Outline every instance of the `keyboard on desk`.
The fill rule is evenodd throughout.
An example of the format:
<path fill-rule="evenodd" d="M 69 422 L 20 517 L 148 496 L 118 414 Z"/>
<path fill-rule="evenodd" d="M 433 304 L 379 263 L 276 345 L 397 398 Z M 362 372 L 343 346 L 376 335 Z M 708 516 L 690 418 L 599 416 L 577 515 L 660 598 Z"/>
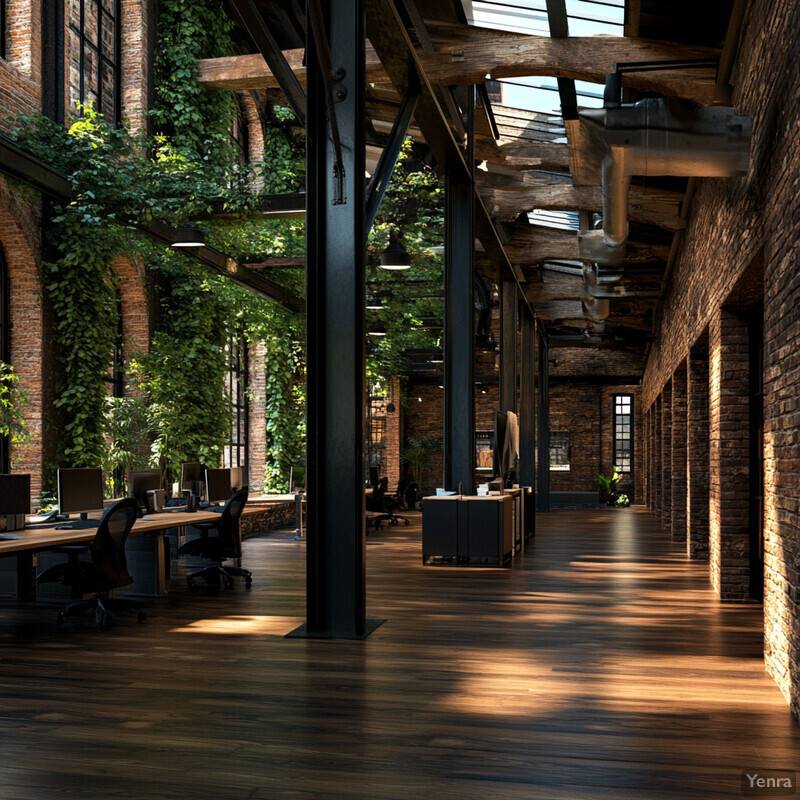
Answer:
<path fill-rule="evenodd" d="M 89 519 L 87 520 L 82 520 L 78 519 L 65 523 L 54 526 L 56 530 L 81 530 L 94 529 L 99 528 L 100 520 Z"/>

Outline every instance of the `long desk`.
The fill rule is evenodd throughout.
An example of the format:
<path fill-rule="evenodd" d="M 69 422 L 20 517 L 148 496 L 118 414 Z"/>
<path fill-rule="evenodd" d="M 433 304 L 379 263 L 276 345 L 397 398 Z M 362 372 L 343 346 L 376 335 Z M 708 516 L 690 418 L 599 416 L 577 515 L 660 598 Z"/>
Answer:
<path fill-rule="evenodd" d="M 163 536 L 156 535 L 175 528 L 183 538 L 185 528 L 200 522 L 208 522 L 219 518 L 218 512 L 200 510 L 192 512 L 166 510 L 135 521 L 126 548 L 131 573 L 136 579 L 137 567 L 140 574 L 146 572 L 147 580 L 140 580 L 127 590 L 119 590 L 119 594 L 132 594 L 156 597 L 166 595 L 169 588 L 169 555 L 163 543 Z M 56 530 L 64 522 L 34 525 L 23 530 L 0 534 L 0 558 L 7 556 L 18 556 L 17 573 L 18 597 L 31 598 L 36 588 L 32 579 L 33 570 L 32 559 L 33 554 L 64 545 L 87 543 L 93 540 L 97 528 L 77 530 Z M 244 510 L 243 515 L 258 514 L 258 508 Z M 49 599 L 46 594 L 39 599 L 58 601 L 58 594 Z"/>

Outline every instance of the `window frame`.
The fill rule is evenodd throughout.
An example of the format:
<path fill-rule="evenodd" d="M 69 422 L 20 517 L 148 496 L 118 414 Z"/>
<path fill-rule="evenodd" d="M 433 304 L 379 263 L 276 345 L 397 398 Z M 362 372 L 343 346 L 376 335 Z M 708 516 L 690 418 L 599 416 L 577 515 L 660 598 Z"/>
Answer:
<path fill-rule="evenodd" d="M 102 113 L 107 122 L 113 127 L 119 127 L 122 120 L 121 95 L 121 0 L 109 0 L 112 6 L 112 11 L 107 11 L 104 7 L 104 0 L 95 0 L 97 8 L 97 43 L 93 43 L 86 33 L 86 4 L 94 0 L 71 0 L 79 5 L 80 30 L 74 26 L 68 2 L 66 25 L 68 41 L 71 33 L 75 33 L 80 44 L 79 63 L 79 102 L 82 106 L 86 104 L 87 93 L 85 55 L 87 47 L 94 51 L 97 62 L 98 74 L 96 111 Z M 113 58 L 109 58 L 103 51 L 103 19 L 111 17 L 113 24 Z M 111 113 L 104 105 L 104 66 L 110 67 L 114 83 L 111 96 L 114 107 Z M 67 92 L 69 100 L 69 107 L 73 108 L 71 93 L 73 56 L 70 52 L 67 74 Z"/>
<path fill-rule="evenodd" d="M 223 447 L 223 466 L 228 468 L 247 467 L 249 463 L 249 405 L 248 400 L 249 378 L 249 360 L 247 342 L 244 331 L 230 336 L 227 344 L 228 358 L 228 368 L 225 375 L 225 391 L 227 395 L 231 415 L 229 434 Z"/>
<path fill-rule="evenodd" d="M 627 393 L 615 393 L 612 397 L 612 423 L 611 427 L 612 443 L 612 466 L 617 468 L 620 474 L 633 476 L 634 462 L 634 451 L 635 399 L 633 394 Z M 626 440 L 618 435 L 617 420 L 619 416 L 624 416 L 624 412 L 618 411 L 619 402 L 626 399 L 629 401 L 628 426 L 628 440 L 629 446 L 627 455 L 628 463 L 628 469 L 621 469 L 619 462 L 619 444 Z"/>

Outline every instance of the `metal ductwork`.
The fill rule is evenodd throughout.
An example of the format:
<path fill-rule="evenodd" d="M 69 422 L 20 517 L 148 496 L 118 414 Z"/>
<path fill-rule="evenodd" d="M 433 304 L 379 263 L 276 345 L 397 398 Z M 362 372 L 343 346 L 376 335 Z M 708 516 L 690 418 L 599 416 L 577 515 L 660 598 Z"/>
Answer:
<path fill-rule="evenodd" d="M 692 102 L 678 99 L 655 98 L 646 99 L 629 106 L 608 104 L 605 108 L 580 112 L 581 127 L 586 134 L 583 156 L 599 165 L 602 185 L 603 230 L 581 235 L 581 257 L 589 261 L 606 264 L 620 260 L 628 232 L 627 206 L 628 190 L 632 176 L 731 177 L 746 173 L 749 161 L 750 117 L 737 115 L 728 107 L 702 107 Z"/>

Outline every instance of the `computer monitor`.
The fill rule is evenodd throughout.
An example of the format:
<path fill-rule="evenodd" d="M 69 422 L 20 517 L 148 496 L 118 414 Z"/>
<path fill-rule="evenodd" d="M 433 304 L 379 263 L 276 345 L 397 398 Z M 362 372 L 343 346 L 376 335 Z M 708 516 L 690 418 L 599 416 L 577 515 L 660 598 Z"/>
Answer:
<path fill-rule="evenodd" d="M 128 475 L 128 497 L 136 498 L 148 513 L 153 510 L 151 499 L 147 492 L 162 488 L 162 478 L 160 470 L 129 470 Z"/>
<path fill-rule="evenodd" d="M 0 530 L 11 531 L 23 529 L 25 525 L 25 515 L 30 513 L 30 474 L 0 474 Z"/>
<path fill-rule="evenodd" d="M 306 470 L 304 466 L 292 466 L 290 469 L 290 492 L 297 492 L 305 490 L 306 476 Z"/>
<path fill-rule="evenodd" d="M 31 476 L 27 474 L 0 474 L 0 515 L 30 514 L 31 507 L 30 500 L 30 490 Z"/>
<path fill-rule="evenodd" d="M 196 484 L 204 478 L 204 468 L 200 462 L 185 462 L 181 464 L 181 471 L 180 486 L 181 490 L 188 490 L 196 492 L 197 488 Z"/>
<path fill-rule="evenodd" d="M 59 513 L 67 516 L 73 513 L 80 513 L 82 519 L 86 519 L 89 511 L 103 510 L 103 471 L 99 468 L 59 468 L 57 474 Z"/>
<path fill-rule="evenodd" d="M 205 469 L 205 476 L 207 499 L 209 503 L 222 503 L 227 502 L 232 493 L 231 488 L 231 469 Z"/>

